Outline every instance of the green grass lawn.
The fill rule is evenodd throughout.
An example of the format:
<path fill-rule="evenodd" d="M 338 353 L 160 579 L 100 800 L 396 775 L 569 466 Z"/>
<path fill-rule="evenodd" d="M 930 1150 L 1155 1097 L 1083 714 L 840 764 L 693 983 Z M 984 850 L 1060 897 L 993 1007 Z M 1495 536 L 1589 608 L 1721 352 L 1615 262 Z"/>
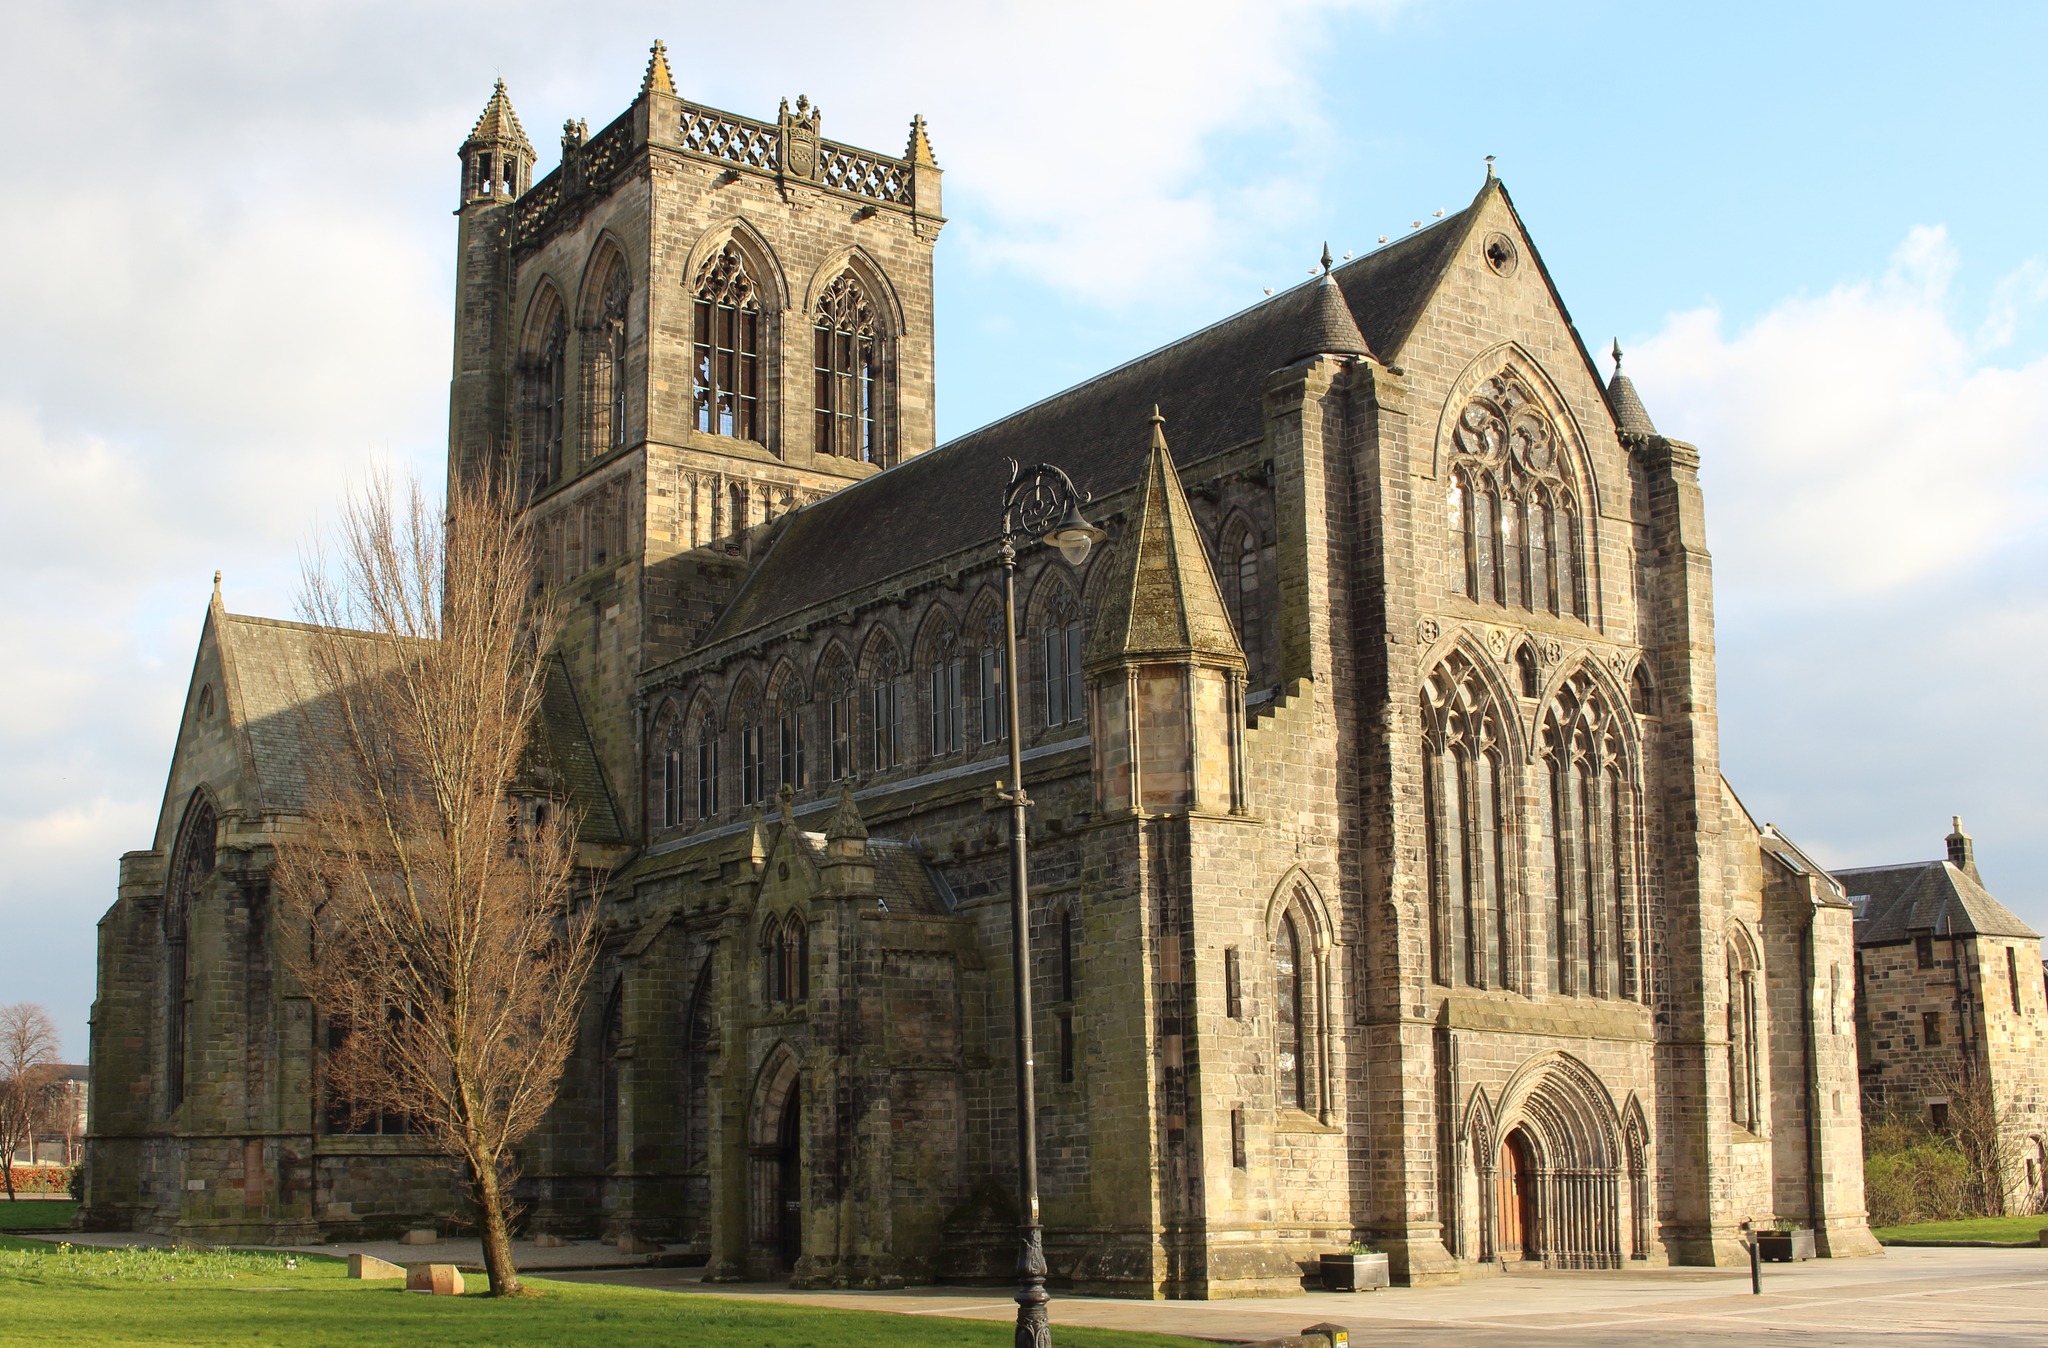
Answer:
<path fill-rule="evenodd" d="M 1873 1229 L 1880 1242 L 1902 1241 L 1945 1242 L 1990 1242 L 2020 1246 L 2038 1246 L 2040 1231 L 2048 1227 L 2048 1215 L 2034 1215 L 1964 1219 Z"/>
<path fill-rule="evenodd" d="M 98 1250 L 0 1236 L 0 1344 L 208 1344 L 361 1345 L 464 1343 L 555 1345 L 601 1344 L 605 1348 L 688 1343 L 694 1348 L 863 1348 L 1010 1344 L 1014 1329 L 1006 1323 L 830 1310 L 627 1288 L 530 1280 L 535 1297 L 500 1301 L 477 1295 L 443 1299 L 405 1293 L 399 1283 L 351 1282 L 341 1261 L 305 1256 L 232 1251 Z M 1195 1348 L 1191 1339 L 1062 1327 L 1059 1342 L 1093 1348 Z"/>
<path fill-rule="evenodd" d="M 19 1200 L 10 1202 L 0 1195 L 0 1231 L 56 1231 L 68 1229 L 77 1206 L 75 1202 L 68 1200 Z"/>

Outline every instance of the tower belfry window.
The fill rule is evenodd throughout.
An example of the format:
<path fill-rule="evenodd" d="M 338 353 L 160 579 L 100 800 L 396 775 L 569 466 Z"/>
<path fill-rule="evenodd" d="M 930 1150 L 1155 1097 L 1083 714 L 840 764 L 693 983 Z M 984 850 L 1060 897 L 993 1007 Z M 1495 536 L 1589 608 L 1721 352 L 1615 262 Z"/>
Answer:
<path fill-rule="evenodd" d="M 757 288 L 736 245 L 729 243 L 701 267 L 695 287 L 695 424 L 698 431 L 760 441 L 760 308 Z"/>
<path fill-rule="evenodd" d="M 879 463 L 878 423 L 880 380 L 876 317 L 873 304 L 856 275 L 848 269 L 826 288 L 816 310 L 814 336 L 814 449 L 816 453 Z"/>

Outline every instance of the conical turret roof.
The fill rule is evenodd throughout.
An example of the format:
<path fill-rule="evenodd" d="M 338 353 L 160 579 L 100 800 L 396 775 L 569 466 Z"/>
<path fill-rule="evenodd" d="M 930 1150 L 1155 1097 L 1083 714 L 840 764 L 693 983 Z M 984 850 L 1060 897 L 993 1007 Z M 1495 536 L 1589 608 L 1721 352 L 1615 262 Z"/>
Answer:
<path fill-rule="evenodd" d="M 1621 436 L 1626 440 L 1645 440 L 1656 435 L 1656 430 L 1644 405 L 1630 380 L 1621 371 L 1621 351 L 1617 339 L 1612 348 L 1615 370 L 1607 386 L 1608 400 Z"/>
<path fill-rule="evenodd" d="M 496 81 L 493 92 L 466 141 L 464 146 L 481 141 L 490 141 L 509 144 L 531 151 L 531 147 L 509 98 L 504 81 L 501 77 Z"/>
<path fill-rule="evenodd" d="M 1085 663 L 1087 667 L 1142 660 L 1200 658 L 1243 666 L 1244 658 L 1211 568 L 1201 533 L 1193 518 L 1164 437 L 1163 417 L 1153 408 L 1151 447 L 1137 507 L 1113 559 L 1089 638 Z"/>
<path fill-rule="evenodd" d="M 1359 326 L 1331 272 L 1332 260 L 1326 243 L 1322 256 L 1322 277 L 1316 286 L 1297 346 L 1298 350 L 1289 359 L 1289 364 L 1317 355 L 1368 356 L 1370 352 Z"/>

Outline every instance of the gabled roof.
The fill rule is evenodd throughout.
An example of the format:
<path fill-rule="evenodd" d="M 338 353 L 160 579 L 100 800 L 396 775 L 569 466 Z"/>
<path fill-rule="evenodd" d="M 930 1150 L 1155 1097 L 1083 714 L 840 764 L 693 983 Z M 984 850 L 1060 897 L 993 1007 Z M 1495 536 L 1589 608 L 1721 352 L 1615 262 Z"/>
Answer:
<path fill-rule="evenodd" d="M 1211 569 L 1207 551 L 1173 466 L 1159 414 L 1154 412 L 1147 470 L 1132 522 L 1104 580 L 1096 618 L 1090 630 L 1086 662 L 1090 668 L 1115 662 L 1165 658 L 1208 657 L 1242 667 L 1243 655 Z"/>
<path fill-rule="evenodd" d="M 1977 935 L 2035 939 L 2040 937 L 1963 870 L 1945 860 L 1840 870 L 1833 873 L 1858 911 L 1854 938 L 1860 946 L 1902 942 L 1924 933 L 1941 937 Z"/>
<path fill-rule="evenodd" d="M 579 840 L 595 844 L 623 845 L 630 842 L 619 820 L 576 697 L 563 657 L 558 653 L 550 659 L 535 737 L 536 744 L 559 775 L 559 787 L 580 814 Z"/>
<path fill-rule="evenodd" d="M 1008 460 L 1058 463 L 1081 489 L 1100 499 L 1136 484 L 1147 463 L 1143 426 L 1155 404 L 1171 422 L 1183 465 L 1258 439 L 1264 434 L 1263 379 L 1292 362 L 1326 302 L 1320 277 L 783 517 L 785 524 L 706 640 L 709 644 L 764 626 L 792 613 L 948 556 L 994 543 Z M 1484 191 L 1470 207 L 1333 271 L 1344 301 L 1370 350 L 1390 360 L 1399 352 L 1484 200 Z"/>
<path fill-rule="evenodd" d="M 241 746 L 251 803 L 262 809 L 289 812 L 303 810 L 308 804 L 308 767 L 344 737 L 336 708 L 322 696 L 315 665 L 314 640 L 327 629 L 301 623 L 232 614 L 216 608 L 213 614 L 229 712 Z M 333 634 L 343 639 L 369 641 L 368 634 L 336 629 Z"/>

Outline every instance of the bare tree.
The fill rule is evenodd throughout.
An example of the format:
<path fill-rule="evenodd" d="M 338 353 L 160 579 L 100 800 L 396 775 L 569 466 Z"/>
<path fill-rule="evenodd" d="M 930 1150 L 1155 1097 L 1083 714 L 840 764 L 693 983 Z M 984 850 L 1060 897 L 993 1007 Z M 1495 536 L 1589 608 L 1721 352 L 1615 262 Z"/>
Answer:
<path fill-rule="evenodd" d="M 33 1139 L 35 1126 L 43 1114 L 50 1091 L 58 1079 L 57 1064 L 59 1041 L 55 1025 L 42 1006 L 23 1002 L 0 1007 L 0 1172 L 4 1172 L 5 1191 L 10 1202 L 16 1198 L 11 1167 L 16 1150 Z"/>
<path fill-rule="evenodd" d="M 280 844 L 274 892 L 308 937 L 285 961 L 323 1017 L 347 1036 L 322 1062 L 327 1097 L 353 1113 L 399 1115 L 459 1167 L 475 1199 L 491 1293 L 520 1291 L 509 1238 L 516 1147 L 543 1120 L 576 1037 L 581 994 L 597 948 L 595 882 L 577 869 L 577 821 L 565 803 L 530 791 L 532 739 L 558 616 L 548 598 L 531 596 L 532 540 L 505 493 L 460 485 L 439 516 L 413 481 L 401 501 L 388 483 L 375 483 L 346 508 L 332 564 L 307 564 L 300 609 L 320 629 L 311 642 L 319 697 L 307 708 L 307 730 L 327 749 L 311 780 L 306 830 Z"/>
<path fill-rule="evenodd" d="M 2015 1101 L 2000 1099 L 1987 1071 L 1980 1066 L 1974 1072 L 1960 1063 L 1951 1063 L 1929 1074 L 1927 1091 L 1948 1097 L 1946 1130 L 1969 1163 L 1976 1213 L 1989 1216 L 2005 1215 L 2020 1169 L 2019 1140 L 2025 1133 L 2026 1116 Z"/>

